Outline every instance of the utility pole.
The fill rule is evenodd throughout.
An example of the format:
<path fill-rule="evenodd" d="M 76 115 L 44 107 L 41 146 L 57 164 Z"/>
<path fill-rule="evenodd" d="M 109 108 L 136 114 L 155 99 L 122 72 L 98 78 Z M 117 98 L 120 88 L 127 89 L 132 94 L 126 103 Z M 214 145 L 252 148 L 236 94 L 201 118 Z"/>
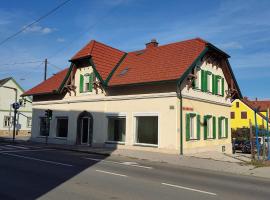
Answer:
<path fill-rule="evenodd" d="M 47 62 L 48 64 L 47 57 L 44 62 L 45 63 L 44 76 L 44 82 L 47 78 Z"/>
<path fill-rule="evenodd" d="M 249 119 L 250 131 L 250 136 L 251 150 L 251 159 L 254 160 L 255 159 L 254 148 L 254 138 L 253 134 L 252 125 L 251 119 Z"/>

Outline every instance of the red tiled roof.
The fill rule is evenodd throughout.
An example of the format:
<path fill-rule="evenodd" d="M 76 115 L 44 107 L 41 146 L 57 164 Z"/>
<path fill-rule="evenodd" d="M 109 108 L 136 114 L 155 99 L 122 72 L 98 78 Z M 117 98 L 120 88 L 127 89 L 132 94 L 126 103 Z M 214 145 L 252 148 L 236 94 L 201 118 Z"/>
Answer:
<path fill-rule="evenodd" d="M 66 76 L 68 71 L 69 71 L 69 68 L 67 68 L 61 71 L 49 78 L 45 81 L 42 82 L 33 88 L 25 92 L 22 96 L 30 96 L 36 94 L 34 95 L 40 94 L 51 93 L 55 90 L 58 90 L 60 87 Z"/>
<path fill-rule="evenodd" d="M 260 113 L 261 112 L 266 112 L 269 107 L 270 110 L 270 101 L 252 101 L 246 98 L 243 98 L 242 101 L 243 102 L 247 105 L 253 110 L 260 108 L 259 109 L 258 113 L 262 118 L 266 118 L 265 116 Z M 270 118 L 269 121 L 270 123 Z M 269 115 L 270 117 L 270 114 Z"/>
<path fill-rule="evenodd" d="M 255 108 L 259 108 L 260 111 L 267 111 L 268 107 L 270 110 L 270 100 L 245 100 L 247 101 Z"/>
<path fill-rule="evenodd" d="M 109 82 L 109 86 L 123 85 L 128 84 L 140 83 L 178 79 L 188 68 L 202 52 L 205 49 L 207 42 L 199 38 L 189 40 L 170 44 L 161 46 L 148 48 L 140 51 L 130 52 L 114 73 L 110 81 Z"/>
<path fill-rule="evenodd" d="M 71 60 L 76 60 L 87 56 L 91 56 L 95 65 L 97 71 L 98 71 L 101 76 L 103 80 L 105 80 L 113 69 L 123 56 L 126 53 L 124 52 L 106 45 L 101 43 L 94 40 L 90 42 L 78 52 L 73 56 Z"/>
<path fill-rule="evenodd" d="M 138 51 L 127 53 L 98 42 L 93 40 L 90 42 L 72 57 L 71 61 L 76 63 L 76 60 L 91 56 L 97 70 L 104 82 L 108 78 L 110 74 L 126 53 L 126 56 L 113 74 L 108 84 L 110 86 L 123 85 L 137 83 L 142 83 L 167 80 L 176 80 L 181 76 L 203 51 L 208 43 L 199 38 L 179 42 L 155 47 L 154 46 Z M 64 79 L 69 69 L 65 69 L 49 79 L 41 83 L 40 84 L 24 93 L 24 95 L 33 95 L 38 94 L 51 93 L 55 90 L 58 90 Z"/>

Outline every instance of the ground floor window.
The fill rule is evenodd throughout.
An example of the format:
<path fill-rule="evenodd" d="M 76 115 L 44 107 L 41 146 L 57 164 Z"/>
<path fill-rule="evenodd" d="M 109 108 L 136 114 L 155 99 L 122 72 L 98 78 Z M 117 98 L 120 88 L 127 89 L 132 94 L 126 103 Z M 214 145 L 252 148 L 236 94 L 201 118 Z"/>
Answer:
<path fill-rule="evenodd" d="M 48 136 L 49 134 L 49 119 L 45 117 L 41 117 L 40 120 L 40 135 L 43 136 Z"/>
<path fill-rule="evenodd" d="M 219 117 L 219 123 L 218 121 L 219 125 L 219 138 L 226 138 L 228 134 L 228 119 L 224 117 Z"/>
<path fill-rule="evenodd" d="M 32 127 L 32 118 L 31 117 L 27 117 L 27 127 Z"/>
<path fill-rule="evenodd" d="M 137 117 L 136 118 L 136 143 L 158 145 L 158 116 L 139 116 Z"/>
<path fill-rule="evenodd" d="M 200 138 L 200 115 L 197 115 L 193 113 L 187 113 L 186 116 L 186 139 L 187 141 L 192 140 L 199 140 Z"/>
<path fill-rule="evenodd" d="M 67 137 L 68 133 L 68 118 L 66 117 L 60 117 L 62 118 L 57 118 L 57 131 L 56 136 L 59 137 Z"/>
<path fill-rule="evenodd" d="M 207 115 L 205 116 L 204 117 L 204 139 L 215 139 L 216 137 L 216 117 L 208 115 Z"/>
<path fill-rule="evenodd" d="M 109 117 L 108 120 L 108 140 L 111 141 L 119 142 L 123 142 L 125 141 L 126 129 L 126 118 L 124 117 Z"/>
<path fill-rule="evenodd" d="M 13 117 L 9 116 L 4 116 L 4 122 L 3 126 L 6 127 L 11 127 L 13 123 Z"/>

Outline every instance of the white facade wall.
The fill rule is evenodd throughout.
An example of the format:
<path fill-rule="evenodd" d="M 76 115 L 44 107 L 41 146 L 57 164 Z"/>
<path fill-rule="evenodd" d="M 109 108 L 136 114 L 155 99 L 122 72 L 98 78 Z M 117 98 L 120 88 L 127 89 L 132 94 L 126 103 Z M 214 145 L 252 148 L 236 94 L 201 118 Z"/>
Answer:
<path fill-rule="evenodd" d="M 13 129 L 13 127 L 4 127 L 4 117 L 7 116 L 14 116 L 13 109 L 11 108 L 11 104 L 15 102 L 15 91 L 11 89 L 3 88 L 5 87 L 0 87 L 0 130 L 2 134 L 11 134 Z M 25 106 L 21 107 L 18 111 L 18 123 L 19 123 L 21 127 L 20 131 L 26 133 L 31 131 L 31 127 L 27 126 L 27 117 L 32 118 L 32 107 L 31 103 L 27 102 L 26 102 Z M 18 100 L 22 97 L 19 96 L 23 93 L 23 91 L 12 79 L 7 82 L 3 85 L 10 87 L 17 88 L 18 92 L 17 98 Z"/>

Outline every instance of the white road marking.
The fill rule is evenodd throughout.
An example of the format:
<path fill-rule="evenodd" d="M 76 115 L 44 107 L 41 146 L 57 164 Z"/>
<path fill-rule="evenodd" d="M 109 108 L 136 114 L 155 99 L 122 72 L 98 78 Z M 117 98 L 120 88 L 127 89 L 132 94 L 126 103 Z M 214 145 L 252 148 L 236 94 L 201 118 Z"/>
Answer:
<path fill-rule="evenodd" d="M 0 152 L 0 154 L 11 156 L 25 159 L 37 161 L 47 163 L 58 165 L 66 166 L 69 167 L 73 167 L 73 165 L 63 163 L 57 162 L 46 160 L 36 158 L 25 156 L 13 154 L 8 153 L 4 153 Z"/>
<path fill-rule="evenodd" d="M 101 170 L 95 170 L 98 172 L 109 174 L 123 177 L 128 177 L 126 175 L 115 173 Z"/>
<path fill-rule="evenodd" d="M 133 162 L 119 162 L 106 160 L 100 159 L 91 158 L 85 157 L 87 158 L 83 158 L 85 159 L 101 162 L 110 163 L 122 165 L 135 167 L 148 169 L 152 169 L 152 167 L 144 166 L 138 164 Z"/>
<path fill-rule="evenodd" d="M 12 147 L 20 149 L 29 149 L 29 148 L 21 146 L 10 145 L 6 145 L 4 146 Z"/>
<path fill-rule="evenodd" d="M 0 155 L 2 153 L 9 153 L 24 152 L 28 152 L 43 151 L 47 151 L 56 150 L 54 149 L 30 149 L 32 150 L 28 149 L 30 150 L 10 150 L 0 151 Z"/>
<path fill-rule="evenodd" d="M 162 183 L 160 184 L 164 185 L 177 188 L 188 190 L 197 192 L 211 195 L 215 196 L 218 194 L 214 193 L 205 191 L 191 188 L 186 187 L 182 186 L 176 185 L 166 183 Z"/>
<path fill-rule="evenodd" d="M 15 149 L 13 147 L 1 146 L 2 149 L 8 150 Z"/>

